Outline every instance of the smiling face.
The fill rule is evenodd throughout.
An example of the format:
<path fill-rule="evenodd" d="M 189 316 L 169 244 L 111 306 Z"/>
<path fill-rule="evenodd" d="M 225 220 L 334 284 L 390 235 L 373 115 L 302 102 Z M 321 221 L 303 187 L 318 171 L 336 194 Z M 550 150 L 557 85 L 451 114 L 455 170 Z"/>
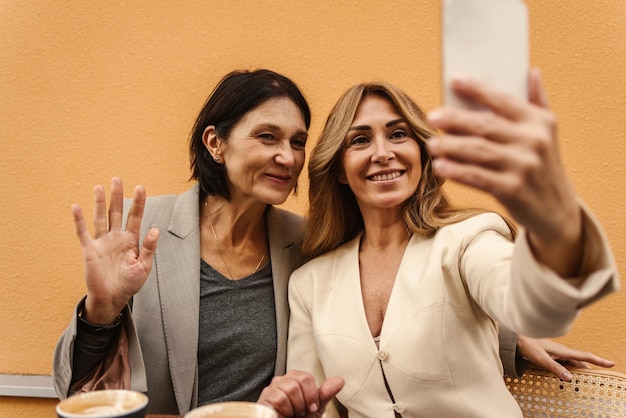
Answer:
<path fill-rule="evenodd" d="M 293 101 L 285 97 L 279 97 L 270 99 L 247 113 L 232 129 L 228 140 L 224 141 L 216 138 L 213 143 L 216 147 L 207 144 L 213 155 L 219 157 L 226 167 L 228 184 L 232 200 L 256 199 L 268 204 L 282 204 L 295 186 L 305 161 L 305 147 L 308 134 L 302 114 Z M 205 132 L 206 141 L 211 142 L 211 135 Z"/>
<path fill-rule="evenodd" d="M 377 95 L 369 95 L 364 97 L 358 107 L 346 139 L 346 148 L 342 157 L 342 173 L 339 178 L 341 182 L 349 185 L 355 196 L 361 211 L 364 215 L 367 210 L 390 209 L 401 210 L 402 204 L 414 194 L 418 186 L 422 171 L 419 146 L 408 125 L 389 100 Z"/>

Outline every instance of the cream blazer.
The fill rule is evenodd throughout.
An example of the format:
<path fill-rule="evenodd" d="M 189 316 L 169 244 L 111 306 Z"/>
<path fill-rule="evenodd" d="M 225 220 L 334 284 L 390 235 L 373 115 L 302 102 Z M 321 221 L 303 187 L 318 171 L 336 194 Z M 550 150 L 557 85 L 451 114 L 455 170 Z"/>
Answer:
<path fill-rule="evenodd" d="M 148 198 L 144 213 L 140 243 L 151 226 L 159 227 L 160 234 L 153 267 L 143 288 L 133 298 L 132 315 L 125 315 L 129 338 L 129 353 L 131 369 L 131 389 L 146 392 L 150 400 L 149 410 L 154 413 L 184 414 L 197 405 L 197 357 L 199 310 L 200 272 L 199 196 L 197 185 L 181 195 L 168 195 Z M 275 374 L 280 375 L 285 373 L 286 347 L 289 315 L 287 297 L 287 284 L 291 273 L 303 262 L 300 249 L 303 233 L 303 222 L 300 216 L 270 206 L 266 211 L 276 310 L 277 338 L 277 350 Z M 67 395 L 71 380 L 73 344 L 76 334 L 76 311 L 72 321 L 58 342 L 55 353 L 53 370 L 55 389 L 61 398 Z"/>
<path fill-rule="evenodd" d="M 567 282 L 536 262 L 527 244 L 526 234 L 522 231 L 514 245 L 511 241 L 510 230 L 497 214 L 483 214 L 466 221 L 444 227 L 432 238 L 412 237 L 403 256 L 390 298 L 377 349 L 366 321 L 359 279 L 359 237 L 333 251 L 311 261 L 294 272 L 289 285 L 291 315 L 288 348 L 287 368 L 305 370 L 314 374 L 319 383 L 327 377 L 340 376 L 347 382 L 337 398 L 349 411 L 349 417 L 393 418 L 395 410 L 405 417 L 522 417 L 521 412 L 506 388 L 502 376 L 502 366 L 498 356 L 497 321 L 523 335 L 538 337 L 552 337 L 565 334 L 583 306 L 619 287 L 617 269 L 608 244 L 598 224 L 585 209 L 585 256 L 580 276 Z M 395 401 L 391 401 L 385 386 L 381 366 Z M 338 415 L 331 404 L 326 411 L 331 418 Z"/>

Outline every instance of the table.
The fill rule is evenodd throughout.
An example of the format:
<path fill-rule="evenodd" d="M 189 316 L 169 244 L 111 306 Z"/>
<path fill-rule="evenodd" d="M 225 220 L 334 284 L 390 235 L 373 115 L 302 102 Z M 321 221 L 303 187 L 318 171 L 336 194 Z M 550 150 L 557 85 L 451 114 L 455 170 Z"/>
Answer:
<path fill-rule="evenodd" d="M 149 414 L 145 417 L 148 418 L 184 418 L 180 415 L 172 415 L 154 414 Z"/>

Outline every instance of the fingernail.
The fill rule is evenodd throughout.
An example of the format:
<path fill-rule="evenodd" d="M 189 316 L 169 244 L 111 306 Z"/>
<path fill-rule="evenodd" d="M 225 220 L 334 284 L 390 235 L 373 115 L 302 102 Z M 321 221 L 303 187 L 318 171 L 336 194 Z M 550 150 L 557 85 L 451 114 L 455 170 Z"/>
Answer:
<path fill-rule="evenodd" d="M 469 85 L 471 83 L 471 79 L 464 75 L 458 75 L 453 78 L 453 81 L 456 86 L 461 86 L 461 87 Z"/>
<path fill-rule="evenodd" d="M 432 166 L 435 171 L 441 170 L 445 168 L 446 162 L 440 159 L 433 159 Z"/>
<path fill-rule="evenodd" d="M 318 408 L 317 404 L 314 403 L 309 406 L 309 412 L 310 412 L 314 413 L 317 412 Z"/>
<path fill-rule="evenodd" d="M 427 116 L 429 121 L 432 123 L 440 121 L 443 117 L 443 110 L 439 109 L 437 109 L 435 110 L 430 112 Z"/>
<path fill-rule="evenodd" d="M 434 151 L 438 148 L 440 143 L 438 139 L 436 138 L 431 137 L 427 142 L 427 146 L 430 151 Z"/>
<path fill-rule="evenodd" d="M 569 371 L 565 371 L 562 375 L 562 379 L 568 381 L 570 381 L 572 378 L 572 376 L 570 372 Z"/>

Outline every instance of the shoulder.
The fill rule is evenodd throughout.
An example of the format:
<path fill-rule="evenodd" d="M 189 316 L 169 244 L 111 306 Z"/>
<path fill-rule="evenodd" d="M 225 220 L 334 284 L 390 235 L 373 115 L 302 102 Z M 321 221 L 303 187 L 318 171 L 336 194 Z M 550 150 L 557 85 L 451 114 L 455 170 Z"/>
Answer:
<path fill-rule="evenodd" d="M 172 222 L 186 225 L 188 223 L 197 224 L 199 207 L 198 206 L 199 198 L 197 185 L 194 185 L 184 193 L 180 194 L 167 194 L 147 197 L 142 220 L 142 229 L 148 228 L 152 225 L 170 225 Z M 125 199 L 124 204 L 124 216 L 126 217 L 132 203 L 132 199 Z"/>
<path fill-rule="evenodd" d="M 268 227 L 275 233 L 279 232 L 290 237 L 292 242 L 300 242 L 303 240 L 305 229 L 305 222 L 303 217 L 292 212 L 272 206 L 269 206 L 267 212 L 267 219 Z"/>
<path fill-rule="evenodd" d="M 360 233 L 357 237 L 335 249 L 318 256 L 308 261 L 294 272 L 294 276 L 309 277 L 320 277 L 317 280 L 331 279 L 333 269 L 355 260 L 358 264 L 358 254 L 361 235 Z M 303 278 L 297 280 L 304 280 Z"/>
<path fill-rule="evenodd" d="M 164 217 L 170 217 L 180 197 L 185 194 L 178 195 L 176 194 L 167 194 L 165 195 L 151 196 L 146 199 L 146 204 L 144 210 L 144 221 L 157 217 L 159 218 Z"/>
<path fill-rule="evenodd" d="M 462 221 L 442 227 L 436 234 L 434 238 L 453 238 L 455 239 L 472 238 L 483 233 L 488 233 L 492 232 L 511 240 L 513 239 L 513 234 L 507 223 L 502 216 L 494 212 L 486 212 L 471 217 Z"/>
<path fill-rule="evenodd" d="M 269 213 L 276 217 L 281 222 L 287 225 L 293 225 L 299 227 L 304 227 L 304 219 L 302 216 L 286 210 L 285 209 L 277 208 L 273 206 L 269 206 Z"/>

